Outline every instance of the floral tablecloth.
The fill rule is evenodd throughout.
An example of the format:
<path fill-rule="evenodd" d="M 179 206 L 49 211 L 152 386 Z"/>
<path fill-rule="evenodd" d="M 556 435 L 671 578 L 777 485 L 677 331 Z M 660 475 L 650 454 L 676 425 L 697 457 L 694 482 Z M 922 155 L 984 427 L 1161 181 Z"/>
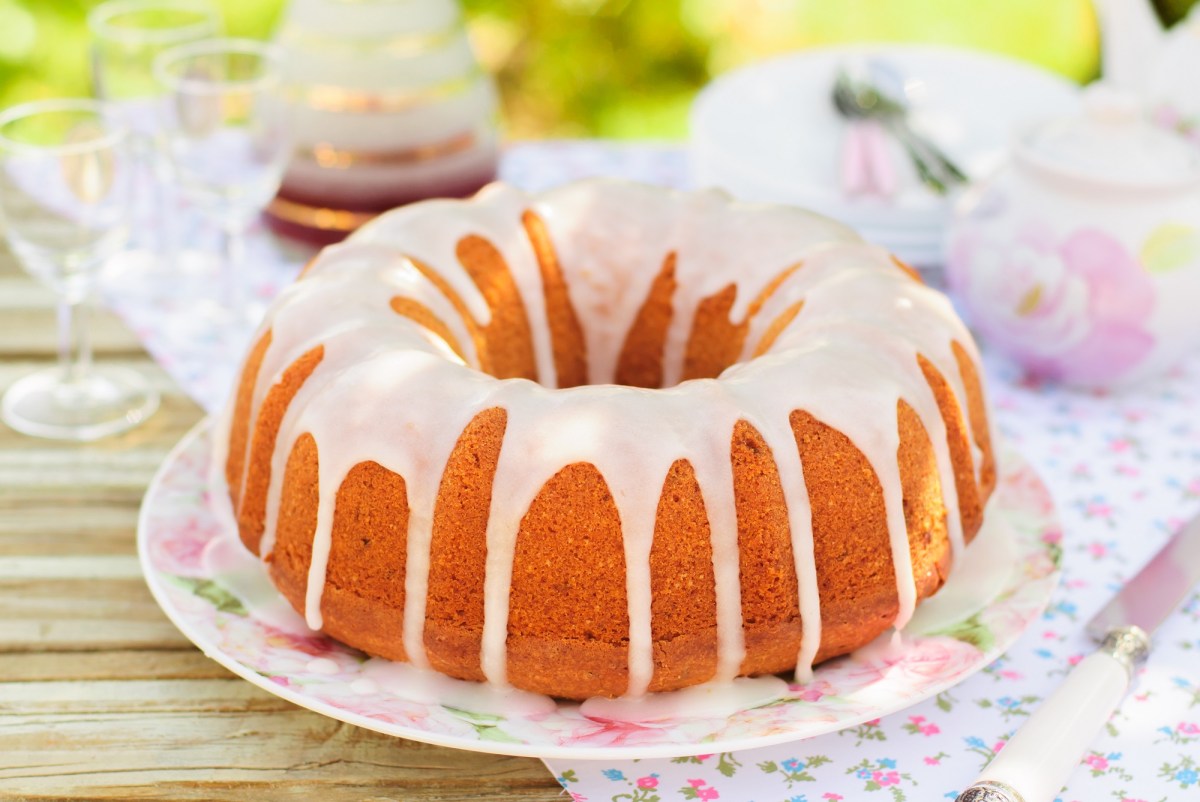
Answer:
<path fill-rule="evenodd" d="M 1184 520 L 1200 511 L 1200 358 L 1199 354 L 1161 380 L 1120 396 L 1075 393 L 1021 381 L 1013 369 L 989 358 L 990 389 L 1000 430 L 1007 441 L 1039 470 L 1053 492 L 1063 522 L 1063 582 L 1044 617 L 1002 658 L 954 689 L 906 711 L 827 736 L 769 748 L 685 758 L 614 762 L 550 760 L 547 765 L 575 802 L 666 802 L 670 800 L 734 800 L 738 802 L 807 802 L 874 799 L 909 800 L 953 799 L 1091 646 L 1082 629 L 1085 622 Z M 1095 742 L 1062 794 L 1061 802 L 1148 802 L 1200 798 L 1200 597 L 1198 593 L 1158 632 L 1154 654 L 1140 672 L 1136 686 Z M 104 297 L 134 328 L 153 355 L 209 411 L 221 404 L 232 379 L 233 363 L 215 353 L 216 342 L 173 324 L 187 315 L 191 300 L 168 278 L 152 287 L 109 283 Z M 585 175 L 616 175 L 675 186 L 688 184 L 683 152 L 665 147 L 574 142 L 517 145 L 507 151 L 501 175 L 514 183 L 534 190 Z M 251 243 L 255 293 L 267 299 L 294 275 L 308 254 L 257 231 Z"/>

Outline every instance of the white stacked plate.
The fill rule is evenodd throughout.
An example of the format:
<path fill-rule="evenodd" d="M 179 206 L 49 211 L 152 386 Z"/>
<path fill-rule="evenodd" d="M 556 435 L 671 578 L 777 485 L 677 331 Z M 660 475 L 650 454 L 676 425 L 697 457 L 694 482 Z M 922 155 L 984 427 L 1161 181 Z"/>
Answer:
<path fill-rule="evenodd" d="M 838 69 L 874 60 L 902 77 L 911 126 L 943 149 L 973 180 L 985 176 L 998 165 L 1014 132 L 1040 119 L 1072 113 L 1080 100 L 1077 85 L 1037 67 L 1003 57 L 949 47 L 921 45 L 854 45 L 809 50 L 756 64 L 723 75 L 701 92 L 692 109 L 690 155 L 695 186 L 718 186 L 743 199 L 796 204 L 839 219 L 911 264 L 925 266 L 940 263 L 943 238 L 955 196 L 939 196 L 922 184 L 901 147 L 889 137 L 888 153 L 899 180 L 891 197 L 845 195 L 840 184 L 841 149 L 847 125 L 832 106 L 831 92 Z"/>

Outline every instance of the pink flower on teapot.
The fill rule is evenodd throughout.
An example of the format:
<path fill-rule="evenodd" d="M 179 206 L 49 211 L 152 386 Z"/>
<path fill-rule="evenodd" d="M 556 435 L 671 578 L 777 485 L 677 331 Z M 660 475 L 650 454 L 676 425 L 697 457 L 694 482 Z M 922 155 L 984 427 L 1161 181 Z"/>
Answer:
<path fill-rule="evenodd" d="M 1149 123 L 1139 97 L 1102 83 L 1086 88 L 1079 112 L 1037 123 L 1015 137 L 1003 167 L 964 198 L 951 229 L 947 279 L 986 343 L 1016 359 L 1035 377 L 1092 387 L 1130 386 L 1152 378 L 1200 348 L 1200 322 L 1194 309 L 1200 286 L 1200 154 L 1187 139 Z"/>
<path fill-rule="evenodd" d="M 1155 304 L 1155 288 L 1148 273 L 1118 240 L 1098 229 L 1080 228 L 1059 241 L 1046 227 L 1029 223 L 1003 246 L 975 232 L 966 232 L 953 244 L 947 264 L 947 277 L 952 290 L 971 310 L 973 322 L 987 341 L 1020 362 L 1035 377 L 1092 385 L 1114 383 L 1153 352 L 1155 339 L 1146 326 Z"/>

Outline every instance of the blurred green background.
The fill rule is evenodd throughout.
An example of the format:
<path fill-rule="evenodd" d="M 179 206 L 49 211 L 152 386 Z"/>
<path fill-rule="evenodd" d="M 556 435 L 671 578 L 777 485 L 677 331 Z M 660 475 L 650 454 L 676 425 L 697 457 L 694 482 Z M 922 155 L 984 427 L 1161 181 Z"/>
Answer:
<path fill-rule="evenodd" d="M 713 76 L 738 65 L 778 53 L 819 44 L 852 41 L 925 41 L 969 46 L 1027 59 L 1082 82 L 1095 77 L 1099 68 L 1099 35 L 1091 0 L 647 0 L 463 0 L 469 25 L 480 59 L 500 80 L 508 133 L 515 138 L 578 136 L 673 139 L 686 136 L 686 111 L 696 91 Z M 99 0 L 0 0 L 0 108 L 29 98 L 88 94 L 86 11 Z M 268 37 L 287 0 L 213 0 L 221 8 L 228 33 Z M 1181 17 L 1194 0 L 1155 0 L 1160 15 L 1168 24 Z"/>

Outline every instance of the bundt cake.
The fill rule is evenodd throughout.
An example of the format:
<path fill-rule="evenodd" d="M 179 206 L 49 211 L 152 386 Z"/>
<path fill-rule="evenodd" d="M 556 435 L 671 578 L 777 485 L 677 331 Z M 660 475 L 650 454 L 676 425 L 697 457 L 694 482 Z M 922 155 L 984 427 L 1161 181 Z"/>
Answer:
<path fill-rule="evenodd" d="M 681 193 L 621 182 L 589 181 L 534 195 L 494 184 L 469 201 L 428 201 L 390 212 L 317 257 L 269 309 L 222 421 L 220 459 L 244 546 L 265 560 L 273 583 L 313 627 L 368 653 L 468 680 L 490 681 L 568 699 L 629 695 L 795 669 L 802 679 L 814 663 L 849 652 L 909 619 L 917 602 L 942 586 L 955 552 L 977 532 L 997 474 L 975 344 L 943 295 L 923 285 L 915 273 L 837 223 L 794 208 L 734 203 L 718 192 Z"/>

